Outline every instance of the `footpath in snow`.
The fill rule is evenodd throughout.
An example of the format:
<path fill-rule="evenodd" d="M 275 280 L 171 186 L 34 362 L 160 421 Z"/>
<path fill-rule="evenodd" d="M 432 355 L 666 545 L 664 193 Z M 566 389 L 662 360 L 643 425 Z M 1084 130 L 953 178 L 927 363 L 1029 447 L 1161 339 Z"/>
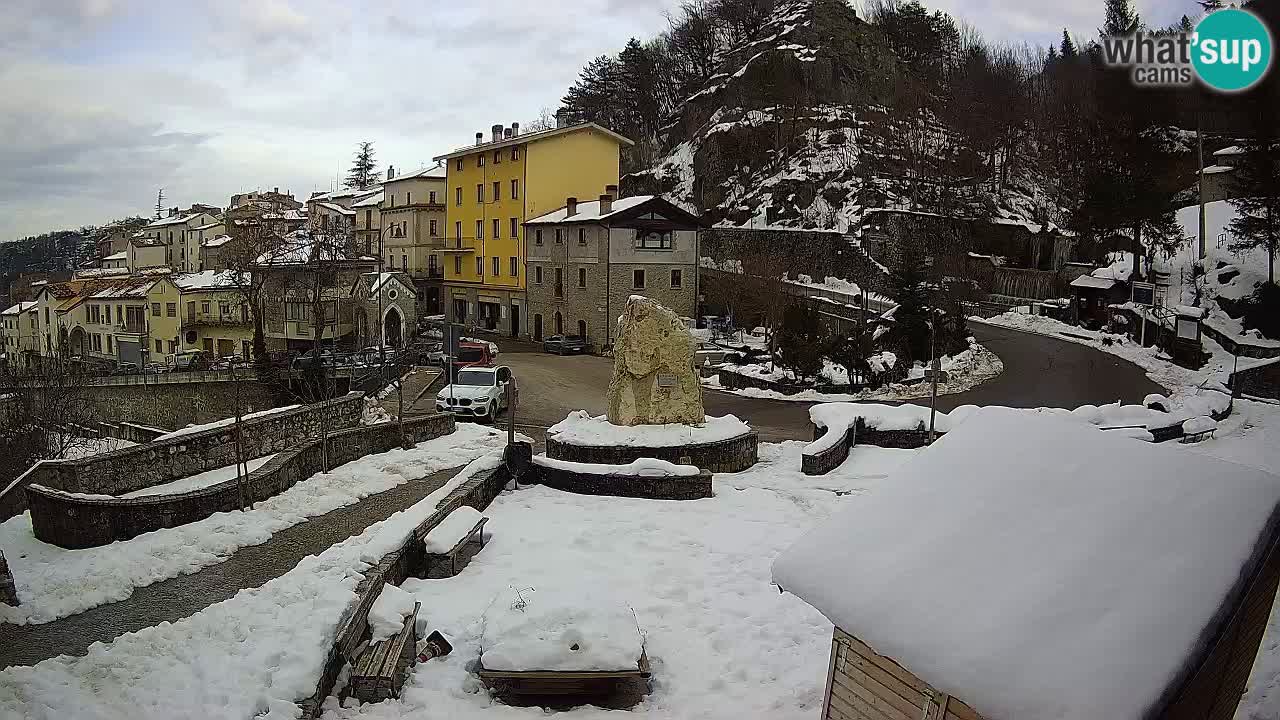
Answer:
<path fill-rule="evenodd" d="M 409 481 L 464 464 L 504 444 L 506 435 L 495 429 L 468 423 L 458 423 L 455 433 L 422 443 L 408 451 L 400 449 L 365 457 L 300 482 L 279 495 L 255 504 L 251 510 L 219 513 L 197 522 L 144 534 L 133 539 L 95 548 L 69 550 L 38 541 L 33 534 L 29 512 L 0 523 L 0 542 L 15 580 L 21 604 L 17 607 L 0 605 L 0 622 L 21 624 L 48 622 L 130 596 L 135 588 L 196 571 L 222 561 L 240 548 L 265 542 L 273 533 Z M 234 466 L 209 472 L 235 477 Z M 204 482 L 194 477 L 170 483 Z"/>

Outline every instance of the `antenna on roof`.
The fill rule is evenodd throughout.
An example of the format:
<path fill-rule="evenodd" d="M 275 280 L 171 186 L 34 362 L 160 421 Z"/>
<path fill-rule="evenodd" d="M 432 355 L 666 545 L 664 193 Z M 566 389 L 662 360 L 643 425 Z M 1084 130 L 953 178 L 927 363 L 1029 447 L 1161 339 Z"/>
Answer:
<path fill-rule="evenodd" d="M 155 212 L 155 219 L 159 220 L 162 216 L 162 213 L 164 197 L 164 189 L 162 186 L 158 191 Z"/>

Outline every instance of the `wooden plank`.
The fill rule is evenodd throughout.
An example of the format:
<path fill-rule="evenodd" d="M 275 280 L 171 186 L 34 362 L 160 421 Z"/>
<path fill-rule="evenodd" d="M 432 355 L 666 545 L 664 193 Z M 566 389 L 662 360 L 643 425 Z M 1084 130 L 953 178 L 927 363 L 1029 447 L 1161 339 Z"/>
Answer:
<path fill-rule="evenodd" d="M 838 669 L 855 669 L 869 676 L 904 700 L 910 703 L 917 709 L 923 710 L 925 694 L 903 682 L 897 677 L 889 673 L 872 661 L 856 653 L 850 652 L 841 664 Z"/>
<path fill-rule="evenodd" d="M 832 696 L 832 705 L 846 714 L 853 714 L 857 717 L 865 718 L 869 720 L 901 720 L 895 715 L 890 715 L 876 708 L 857 695 L 849 692 L 840 686 L 834 686 Z"/>
<path fill-rule="evenodd" d="M 823 708 L 823 716 L 829 718 L 831 715 L 831 686 L 834 681 L 834 674 L 838 661 L 843 654 L 843 646 L 833 637 L 829 662 L 826 687 L 824 691 Z"/>
<path fill-rule="evenodd" d="M 950 696 L 946 709 L 947 717 L 953 717 L 957 720 L 984 720 L 984 718 L 962 700 L 954 696 Z"/>
<path fill-rule="evenodd" d="M 920 694 L 933 690 L 930 686 L 893 660 L 879 654 L 856 638 L 841 631 L 837 628 L 842 640 L 850 646 L 851 650 L 873 662 L 882 669 L 889 673 Z"/>
<path fill-rule="evenodd" d="M 918 708 L 915 712 L 898 707 L 888 700 L 879 696 L 866 685 L 871 681 L 867 676 L 847 678 L 837 674 L 833 686 L 833 695 L 843 697 L 847 699 L 851 697 L 859 699 L 866 705 L 875 710 L 878 715 L 893 720 L 917 720 L 919 713 Z"/>

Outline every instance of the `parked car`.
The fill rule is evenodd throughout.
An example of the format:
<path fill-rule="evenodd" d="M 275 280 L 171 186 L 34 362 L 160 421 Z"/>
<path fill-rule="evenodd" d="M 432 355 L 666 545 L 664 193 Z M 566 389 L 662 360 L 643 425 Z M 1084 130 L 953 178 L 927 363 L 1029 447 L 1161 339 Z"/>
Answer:
<path fill-rule="evenodd" d="M 121 362 L 116 367 L 113 374 L 120 375 L 134 374 L 140 371 L 139 364 L 132 362 Z"/>
<path fill-rule="evenodd" d="M 492 420 L 504 409 L 508 407 L 506 393 L 507 385 L 511 385 L 514 394 L 518 399 L 518 387 L 508 366 L 489 367 L 473 366 L 462 369 L 456 373 L 453 383 L 442 388 L 437 395 L 436 408 L 438 412 L 447 412 Z"/>
<path fill-rule="evenodd" d="M 581 354 L 587 352 L 589 346 L 585 337 L 577 335 L 554 335 L 543 339 L 543 352 L 562 355 L 567 354 Z"/>
<path fill-rule="evenodd" d="M 172 357 L 170 364 L 173 372 L 180 372 L 206 370 L 210 368 L 211 364 L 209 356 L 206 352 L 199 350 L 190 350 L 176 353 Z"/>
<path fill-rule="evenodd" d="M 713 343 L 707 342 L 700 343 L 695 350 L 695 364 L 700 366 L 707 362 L 714 365 L 723 362 L 728 351 L 724 348 Z"/>
<path fill-rule="evenodd" d="M 456 356 L 449 358 L 455 375 L 462 370 L 473 367 L 487 367 L 493 365 L 493 357 L 488 343 L 459 342 Z"/>
<path fill-rule="evenodd" d="M 300 370 L 310 366 L 318 361 L 325 366 L 330 366 L 335 362 L 334 353 L 330 350 L 320 350 L 318 356 L 314 349 L 305 352 L 293 358 L 291 362 L 291 367 L 295 370 Z"/>
<path fill-rule="evenodd" d="M 443 343 L 438 342 L 426 344 L 420 352 L 423 360 L 426 364 L 436 366 L 444 367 L 446 355 Z"/>

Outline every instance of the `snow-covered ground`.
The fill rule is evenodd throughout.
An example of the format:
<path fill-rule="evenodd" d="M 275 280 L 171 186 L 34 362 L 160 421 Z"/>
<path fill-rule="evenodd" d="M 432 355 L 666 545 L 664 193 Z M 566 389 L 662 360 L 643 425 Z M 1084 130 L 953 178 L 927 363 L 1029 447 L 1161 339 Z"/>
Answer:
<path fill-rule="evenodd" d="M 130 596 L 135 588 L 196 571 L 222 561 L 241 547 L 263 543 L 277 531 L 428 474 L 464 464 L 504 444 L 506 435 L 496 429 L 460 422 L 453 434 L 425 442 L 408 451 L 400 449 L 365 457 L 303 481 L 276 496 L 256 504 L 251 510 L 219 513 L 197 522 L 147 533 L 129 540 L 95 548 L 69 550 L 41 542 L 34 537 L 29 512 L 0 523 L 0 543 L 14 577 L 21 603 L 18 607 L 0 606 L 0 621 L 19 624 L 47 622 Z"/>
<path fill-rule="evenodd" d="M 599 445 L 653 447 L 677 446 L 686 444 L 715 442 L 737 437 L 750 431 L 750 427 L 733 415 L 706 416 L 703 426 L 693 426 L 676 424 L 621 426 L 610 423 L 605 415 L 591 416 L 585 409 L 569 412 L 568 417 L 547 429 L 547 436 L 563 443 L 587 446 Z"/>
<path fill-rule="evenodd" d="M 297 700 L 312 694 L 332 646 L 337 623 L 356 597 L 354 592 L 366 569 L 401 542 L 453 489 L 475 473 L 501 463 L 500 450 L 479 457 L 445 485 L 405 511 L 399 512 L 320 554 L 303 559 L 293 570 L 254 589 L 249 589 L 182 620 L 126 634 L 109 643 L 95 643 L 84 657 L 59 656 L 30 667 L 13 667 L 0 671 L 0 718 L 92 718 L 96 720 L 156 720 L 259 717 L 263 720 L 291 720 L 297 717 Z"/>

